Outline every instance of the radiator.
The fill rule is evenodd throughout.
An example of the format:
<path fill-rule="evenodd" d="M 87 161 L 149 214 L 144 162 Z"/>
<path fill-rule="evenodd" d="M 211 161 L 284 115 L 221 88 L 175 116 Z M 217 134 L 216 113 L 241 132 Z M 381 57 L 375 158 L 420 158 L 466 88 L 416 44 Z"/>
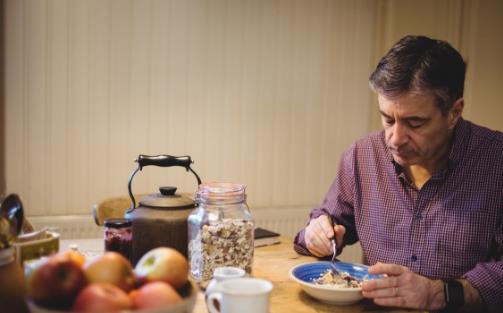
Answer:
<path fill-rule="evenodd" d="M 60 233 L 61 239 L 72 240 L 70 239 L 101 238 L 103 235 L 103 228 L 96 225 L 90 213 L 89 215 L 42 216 L 33 216 L 28 218 L 36 230 L 45 227 L 49 227 Z M 298 230 L 305 226 L 311 208 L 305 207 L 300 207 L 286 208 L 282 207 L 280 208 L 256 208 L 252 209 L 252 214 L 255 220 L 256 225 L 280 233 L 282 236 L 293 239 Z M 345 248 L 343 253 L 339 258 L 341 261 L 362 263 L 362 253 L 359 244 Z"/>
<path fill-rule="evenodd" d="M 74 239 L 95 238 L 99 238 L 103 236 L 103 229 L 95 224 L 95 223 L 91 213 L 88 215 L 75 215 L 53 216 L 28 216 L 28 220 L 36 230 L 48 227 L 60 233 L 60 239 Z"/>

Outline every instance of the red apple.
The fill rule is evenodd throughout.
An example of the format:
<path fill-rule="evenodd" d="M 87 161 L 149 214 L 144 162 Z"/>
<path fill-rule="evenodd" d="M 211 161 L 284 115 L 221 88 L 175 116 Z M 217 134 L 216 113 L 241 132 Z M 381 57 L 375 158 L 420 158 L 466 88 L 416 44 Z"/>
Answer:
<path fill-rule="evenodd" d="M 72 308 L 72 311 L 77 312 L 108 312 L 106 313 L 117 312 L 123 310 L 127 310 L 132 308 L 132 301 L 126 292 L 112 284 L 104 283 L 93 283 L 84 288 L 79 294 Z"/>
<path fill-rule="evenodd" d="M 129 261 L 122 255 L 116 252 L 105 252 L 104 254 L 86 263 L 84 267 L 84 272 L 89 283 L 108 283 L 116 286 L 127 292 L 134 288 L 135 280 L 133 269 Z"/>
<path fill-rule="evenodd" d="M 78 293 L 86 284 L 86 279 L 82 268 L 71 258 L 61 255 L 55 255 L 37 263 L 28 274 L 26 282 L 27 290 L 27 296 L 40 305 L 50 308 L 54 308 L 65 309 L 70 307 Z"/>
<path fill-rule="evenodd" d="M 187 284 L 189 267 L 187 260 L 184 255 L 172 248 L 166 247 L 159 247 L 151 250 L 144 255 L 138 262 L 135 267 L 135 272 L 141 282 L 163 281 L 168 283 L 172 286 L 177 289 Z"/>
<path fill-rule="evenodd" d="M 140 288 L 130 293 L 134 308 L 139 309 L 167 308 L 176 304 L 182 301 L 182 298 L 172 286 L 165 282 L 158 281 L 156 282 L 151 282 L 144 285 Z"/>

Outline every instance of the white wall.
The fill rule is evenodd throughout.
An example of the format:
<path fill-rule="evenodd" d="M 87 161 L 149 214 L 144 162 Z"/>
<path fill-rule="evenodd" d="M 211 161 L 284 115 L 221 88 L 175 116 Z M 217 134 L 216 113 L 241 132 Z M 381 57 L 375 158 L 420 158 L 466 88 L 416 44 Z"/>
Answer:
<path fill-rule="evenodd" d="M 5 116 L 6 190 L 20 194 L 30 215 L 43 215 L 88 213 L 92 203 L 105 197 L 126 194 L 128 176 L 135 166 L 133 160 L 140 154 L 190 154 L 195 161 L 194 168 L 204 180 L 222 180 L 246 183 L 251 207 L 313 206 L 321 200 L 334 176 L 342 150 L 368 130 L 371 95 L 367 87 L 374 41 L 375 19 L 375 1 L 282 1 L 278 0 L 246 1 L 125 1 L 5 0 L 5 49 L 6 59 Z M 136 177 L 134 188 L 136 192 L 154 192 L 157 186 L 175 184 L 183 191 L 195 191 L 196 180 L 182 169 L 147 168 Z"/>

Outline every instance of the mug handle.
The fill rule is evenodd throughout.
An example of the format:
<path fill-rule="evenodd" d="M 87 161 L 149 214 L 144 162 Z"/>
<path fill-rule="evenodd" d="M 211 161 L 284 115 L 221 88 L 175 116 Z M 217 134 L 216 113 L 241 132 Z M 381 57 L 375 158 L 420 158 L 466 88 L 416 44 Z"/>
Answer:
<path fill-rule="evenodd" d="M 215 305 L 215 301 L 218 302 L 220 308 L 221 308 L 222 298 L 222 294 L 219 292 L 212 292 L 208 297 L 207 301 L 208 311 L 211 313 L 220 313 L 220 311 Z"/>

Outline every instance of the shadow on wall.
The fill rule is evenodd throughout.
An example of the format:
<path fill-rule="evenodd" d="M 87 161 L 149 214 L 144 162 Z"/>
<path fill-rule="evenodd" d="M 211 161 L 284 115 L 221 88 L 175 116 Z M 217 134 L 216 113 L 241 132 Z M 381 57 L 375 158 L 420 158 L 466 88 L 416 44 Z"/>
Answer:
<path fill-rule="evenodd" d="M 0 66 L 0 125 L 2 125 L 0 128 L 0 196 L 4 195 L 6 191 L 5 164 L 5 123 L 5 114 L 4 110 L 5 106 L 5 89 L 4 91 L 5 81 L 4 83 L 5 78 L 4 49 L 5 45 L 4 40 L 5 40 L 4 17 L 4 1 L 0 0 Z"/>

